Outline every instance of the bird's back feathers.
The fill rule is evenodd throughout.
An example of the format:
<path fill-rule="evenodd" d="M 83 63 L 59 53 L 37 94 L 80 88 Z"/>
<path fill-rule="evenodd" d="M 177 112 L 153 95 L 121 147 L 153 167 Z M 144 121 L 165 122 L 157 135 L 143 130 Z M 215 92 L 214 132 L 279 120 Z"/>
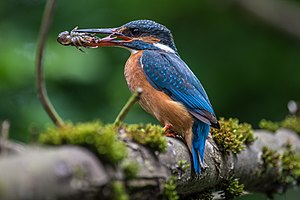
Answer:
<path fill-rule="evenodd" d="M 205 142 L 210 130 L 210 125 L 218 129 L 219 125 L 208 97 L 201 83 L 180 57 L 174 53 L 168 53 L 161 51 L 155 51 L 145 50 L 140 58 L 141 65 L 148 80 L 152 86 L 158 90 L 162 91 L 175 101 L 182 103 L 194 118 L 192 129 L 191 127 L 193 133 L 192 140 L 187 141 L 189 147 L 192 154 L 195 173 L 200 174 L 201 170 L 200 163 L 204 161 Z M 185 137 L 186 141 L 189 137 Z"/>
<path fill-rule="evenodd" d="M 168 95 L 175 101 L 182 103 L 196 119 L 213 126 L 217 126 L 218 123 L 214 113 L 213 109 L 206 93 L 203 87 L 200 82 L 197 78 L 184 62 L 177 54 L 173 54 L 167 53 L 160 51 L 147 51 L 147 50 L 143 52 L 141 59 L 141 63 L 144 70 L 146 76 L 148 80 L 155 88 L 164 92 Z"/>

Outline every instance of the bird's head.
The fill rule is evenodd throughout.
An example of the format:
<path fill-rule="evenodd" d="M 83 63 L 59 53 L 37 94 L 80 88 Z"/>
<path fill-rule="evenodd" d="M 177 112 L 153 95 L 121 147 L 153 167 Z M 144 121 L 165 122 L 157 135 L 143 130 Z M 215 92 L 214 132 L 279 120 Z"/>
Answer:
<path fill-rule="evenodd" d="M 101 39 L 98 46 L 114 46 L 123 47 L 128 49 L 132 51 L 143 50 L 161 50 L 169 52 L 176 53 L 177 51 L 174 42 L 172 34 L 170 30 L 164 26 L 160 24 L 150 20 L 135 20 L 137 21 L 132 21 L 121 26 L 116 28 L 111 28 L 89 29 L 78 29 L 74 32 L 88 33 L 103 34 L 108 34 L 108 36 Z"/>

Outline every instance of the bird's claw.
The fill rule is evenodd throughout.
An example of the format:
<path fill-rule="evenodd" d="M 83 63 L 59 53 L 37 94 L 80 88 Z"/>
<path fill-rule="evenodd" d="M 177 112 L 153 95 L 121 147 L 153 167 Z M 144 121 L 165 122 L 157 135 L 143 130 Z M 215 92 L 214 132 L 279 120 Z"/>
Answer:
<path fill-rule="evenodd" d="M 165 136 L 170 137 L 176 138 L 174 137 L 176 137 L 175 133 L 171 130 L 171 125 L 170 124 L 166 124 L 163 129 Z"/>
<path fill-rule="evenodd" d="M 166 135 L 164 136 L 176 138 L 176 135 L 172 132 L 168 132 L 164 134 Z"/>
<path fill-rule="evenodd" d="M 163 130 L 165 133 L 169 131 L 170 131 L 171 127 L 171 125 L 170 124 L 166 124 L 163 128 Z"/>

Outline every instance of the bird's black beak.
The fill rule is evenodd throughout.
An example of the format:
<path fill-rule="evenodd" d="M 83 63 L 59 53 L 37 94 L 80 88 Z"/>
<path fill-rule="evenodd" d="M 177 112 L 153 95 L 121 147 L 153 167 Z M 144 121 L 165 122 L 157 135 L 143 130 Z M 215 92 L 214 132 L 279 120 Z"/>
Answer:
<path fill-rule="evenodd" d="M 104 34 L 109 34 L 107 35 L 115 33 L 117 30 L 117 28 L 105 28 L 103 29 L 77 29 L 73 30 L 76 32 L 87 33 Z"/>
<path fill-rule="evenodd" d="M 105 37 L 100 39 L 94 47 L 103 46 L 123 46 L 124 43 L 127 43 L 132 41 L 132 38 L 127 36 L 126 36 L 120 32 L 120 28 L 103 28 L 98 29 L 77 29 L 73 31 L 79 33 L 98 34 L 102 34 L 109 35 Z"/>

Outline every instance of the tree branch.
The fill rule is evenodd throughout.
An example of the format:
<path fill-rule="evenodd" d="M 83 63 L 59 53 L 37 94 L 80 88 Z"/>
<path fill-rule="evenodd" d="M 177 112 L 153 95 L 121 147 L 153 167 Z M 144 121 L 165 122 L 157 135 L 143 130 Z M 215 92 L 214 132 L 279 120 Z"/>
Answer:
<path fill-rule="evenodd" d="M 142 196 L 146 199 L 152 199 L 162 191 L 163 185 L 167 178 L 172 175 L 176 175 L 178 180 L 177 187 L 178 193 L 183 196 L 205 191 L 209 189 L 218 187 L 225 180 L 233 175 L 240 178 L 240 182 L 244 184 L 246 190 L 250 191 L 263 192 L 274 191 L 274 188 L 280 187 L 276 183 L 278 176 L 277 170 L 264 171 L 262 160 L 262 150 L 264 146 L 282 153 L 286 148 L 286 143 L 290 142 L 292 146 L 300 156 L 300 139 L 295 133 L 286 129 L 279 129 L 276 134 L 263 130 L 255 131 L 255 135 L 258 139 L 249 147 L 237 155 L 227 154 L 221 153 L 211 137 L 207 141 L 205 156 L 205 161 L 208 166 L 199 177 L 192 177 L 190 168 L 185 171 L 180 170 L 178 163 L 182 160 L 186 160 L 187 164 L 191 164 L 189 151 L 181 141 L 173 138 L 168 138 L 168 149 L 166 153 L 157 156 L 143 146 L 127 140 L 128 156 L 129 161 L 139 164 L 139 171 L 137 177 L 131 180 L 124 180 L 124 175 L 120 169 L 111 167 L 100 161 L 92 154 L 86 150 L 78 147 L 66 146 L 58 148 L 36 148 L 28 147 L 22 151 L 19 155 L 4 157 L 0 157 L 0 172 L 1 188 L 0 199 L 13 200 L 24 198 L 35 200 L 36 199 L 63 198 L 82 199 L 86 198 L 89 199 L 101 196 L 105 196 L 110 191 L 106 188 L 112 180 L 118 180 L 125 181 L 126 185 L 130 188 L 131 199 L 138 199 Z"/>

